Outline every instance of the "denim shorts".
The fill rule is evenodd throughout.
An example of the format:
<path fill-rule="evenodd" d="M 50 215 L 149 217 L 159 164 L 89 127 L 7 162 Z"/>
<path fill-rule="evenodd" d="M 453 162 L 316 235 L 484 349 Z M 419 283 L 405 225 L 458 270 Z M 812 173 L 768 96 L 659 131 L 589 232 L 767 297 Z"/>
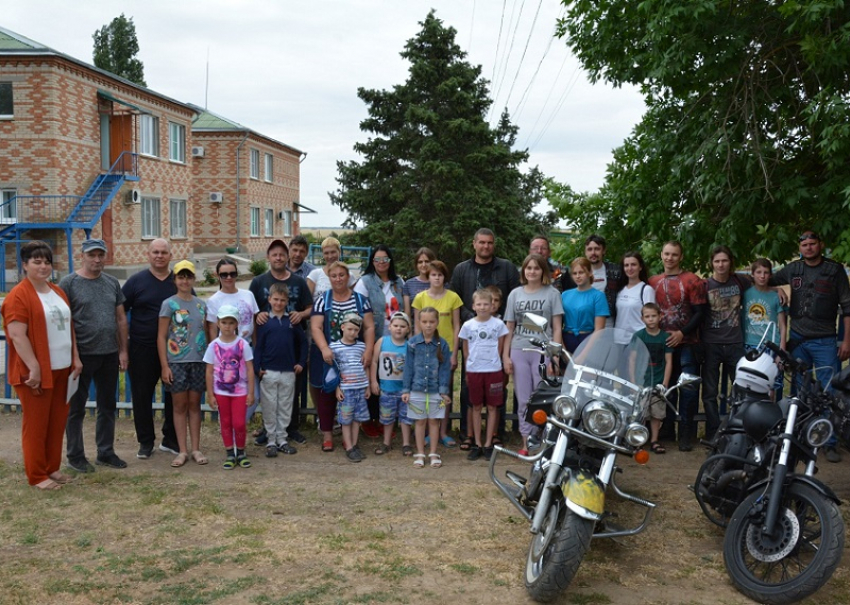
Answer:
<path fill-rule="evenodd" d="M 337 412 L 337 420 L 339 424 L 344 426 L 351 425 L 353 421 L 360 422 L 366 422 L 370 420 L 370 416 L 367 401 L 365 397 L 365 389 L 343 389 L 344 400 L 338 403 Z"/>
<path fill-rule="evenodd" d="M 179 393 L 190 391 L 204 393 L 206 390 L 206 363 L 202 362 L 187 362 L 183 363 L 168 363 L 173 375 L 173 381 L 171 385 L 165 385 L 166 392 Z"/>
<path fill-rule="evenodd" d="M 441 419 L 445 417 L 446 408 L 439 394 L 434 393 L 414 392 L 410 393 L 408 408 L 408 418 L 412 420 L 433 419 Z"/>
<path fill-rule="evenodd" d="M 403 401 L 401 392 L 386 392 L 382 391 L 379 400 L 380 422 L 383 425 L 392 425 L 397 419 L 404 424 L 411 425 L 412 421 L 408 419 L 408 405 Z"/>

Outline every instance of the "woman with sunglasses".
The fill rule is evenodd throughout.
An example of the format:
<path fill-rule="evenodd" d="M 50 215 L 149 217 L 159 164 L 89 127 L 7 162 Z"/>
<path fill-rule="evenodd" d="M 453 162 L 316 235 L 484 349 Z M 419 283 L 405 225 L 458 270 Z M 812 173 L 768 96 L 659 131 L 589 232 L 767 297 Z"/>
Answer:
<path fill-rule="evenodd" d="M 259 311 L 258 305 L 253 293 L 248 290 L 238 289 L 235 284 L 238 277 L 238 271 L 234 262 L 225 258 L 218 261 L 216 268 L 216 274 L 220 282 L 220 290 L 211 296 L 207 303 L 207 321 L 208 343 L 218 337 L 218 325 L 217 312 L 223 305 L 231 305 L 237 308 L 239 312 L 238 327 L 238 334 L 250 344 L 254 329 L 254 320 Z"/>

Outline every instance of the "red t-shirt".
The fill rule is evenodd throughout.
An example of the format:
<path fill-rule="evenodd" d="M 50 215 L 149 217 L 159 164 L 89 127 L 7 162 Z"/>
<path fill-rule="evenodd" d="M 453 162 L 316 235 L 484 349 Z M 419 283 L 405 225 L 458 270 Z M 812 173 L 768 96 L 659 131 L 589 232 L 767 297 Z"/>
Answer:
<path fill-rule="evenodd" d="M 691 272 L 683 272 L 677 275 L 662 274 L 651 277 L 648 283 L 655 290 L 656 300 L 662 311 L 661 326 L 662 330 L 669 332 L 680 330 L 690 321 L 693 315 L 692 306 L 707 304 L 705 281 Z M 683 336 L 682 344 L 692 344 L 699 341 L 697 329 L 689 334 Z"/>

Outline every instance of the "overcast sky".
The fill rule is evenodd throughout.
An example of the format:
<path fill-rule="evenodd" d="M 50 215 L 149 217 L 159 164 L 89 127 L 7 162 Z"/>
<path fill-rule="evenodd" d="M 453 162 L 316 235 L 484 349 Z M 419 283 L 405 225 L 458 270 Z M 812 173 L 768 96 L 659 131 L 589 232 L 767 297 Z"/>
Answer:
<path fill-rule="evenodd" d="M 338 226 L 347 217 L 329 201 L 328 192 L 336 189 L 336 161 L 355 159 L 354 142 L 367 140 L 358 123 L 367 116 L 366 105 L 355 95 L 358 87 L 387 89 L 406 80 L 409 65 L 399 57 L 406 41 L 415 35 L 431 7 L 441 21 L 457 30 L 457 41 L 472 64 L 480 65 L 496 101 L 491 124 L 506 105 L 519 130 L 518 146 L 530 149 L 530 165 L 538 165 L 545 174 L 584 192 L 600 187 L 612 150 L 626 138 L 642 114 L 643 104 L 634 89 L 615 89 L 602 84 L 591 85 L 562 40 L 552 38 L 561 5 L 554 0 L 178 0 L 119 1 L 115 0 L 0 0 L 0 25 L 80 60 L 92 62 L 92 34 L 122 12 L 135 22 L 148 87 L 169 97 L 203 106 L 216 113 L 308 153 L 301 167 L 301 203 L 320 212 L 302 215 L 302 226 Z M 208 96 L 205 92 L 207 55 L 210 59 Z"/>

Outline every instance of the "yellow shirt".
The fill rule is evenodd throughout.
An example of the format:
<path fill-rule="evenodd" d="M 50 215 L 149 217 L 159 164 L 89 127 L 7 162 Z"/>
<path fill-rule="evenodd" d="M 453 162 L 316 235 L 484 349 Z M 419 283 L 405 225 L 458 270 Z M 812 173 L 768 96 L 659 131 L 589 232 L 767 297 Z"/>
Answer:
<path fill-rule="evenodd" d="M 462 307 L 463 303 L 459 296 L 453 291 L 446 289 L 443 296 L 438 299 L 431 298 L 428 294 L 428 290 L 423 291 L 416 295 L 412 303 L 412 307 L 420 311 L 425 308 L 432 307 L 436 309 L 439 314 L 438 331 L 440 336 L 448 342 L 450 350 L 453 351 L 454 341 L 453 311 Z"/>

